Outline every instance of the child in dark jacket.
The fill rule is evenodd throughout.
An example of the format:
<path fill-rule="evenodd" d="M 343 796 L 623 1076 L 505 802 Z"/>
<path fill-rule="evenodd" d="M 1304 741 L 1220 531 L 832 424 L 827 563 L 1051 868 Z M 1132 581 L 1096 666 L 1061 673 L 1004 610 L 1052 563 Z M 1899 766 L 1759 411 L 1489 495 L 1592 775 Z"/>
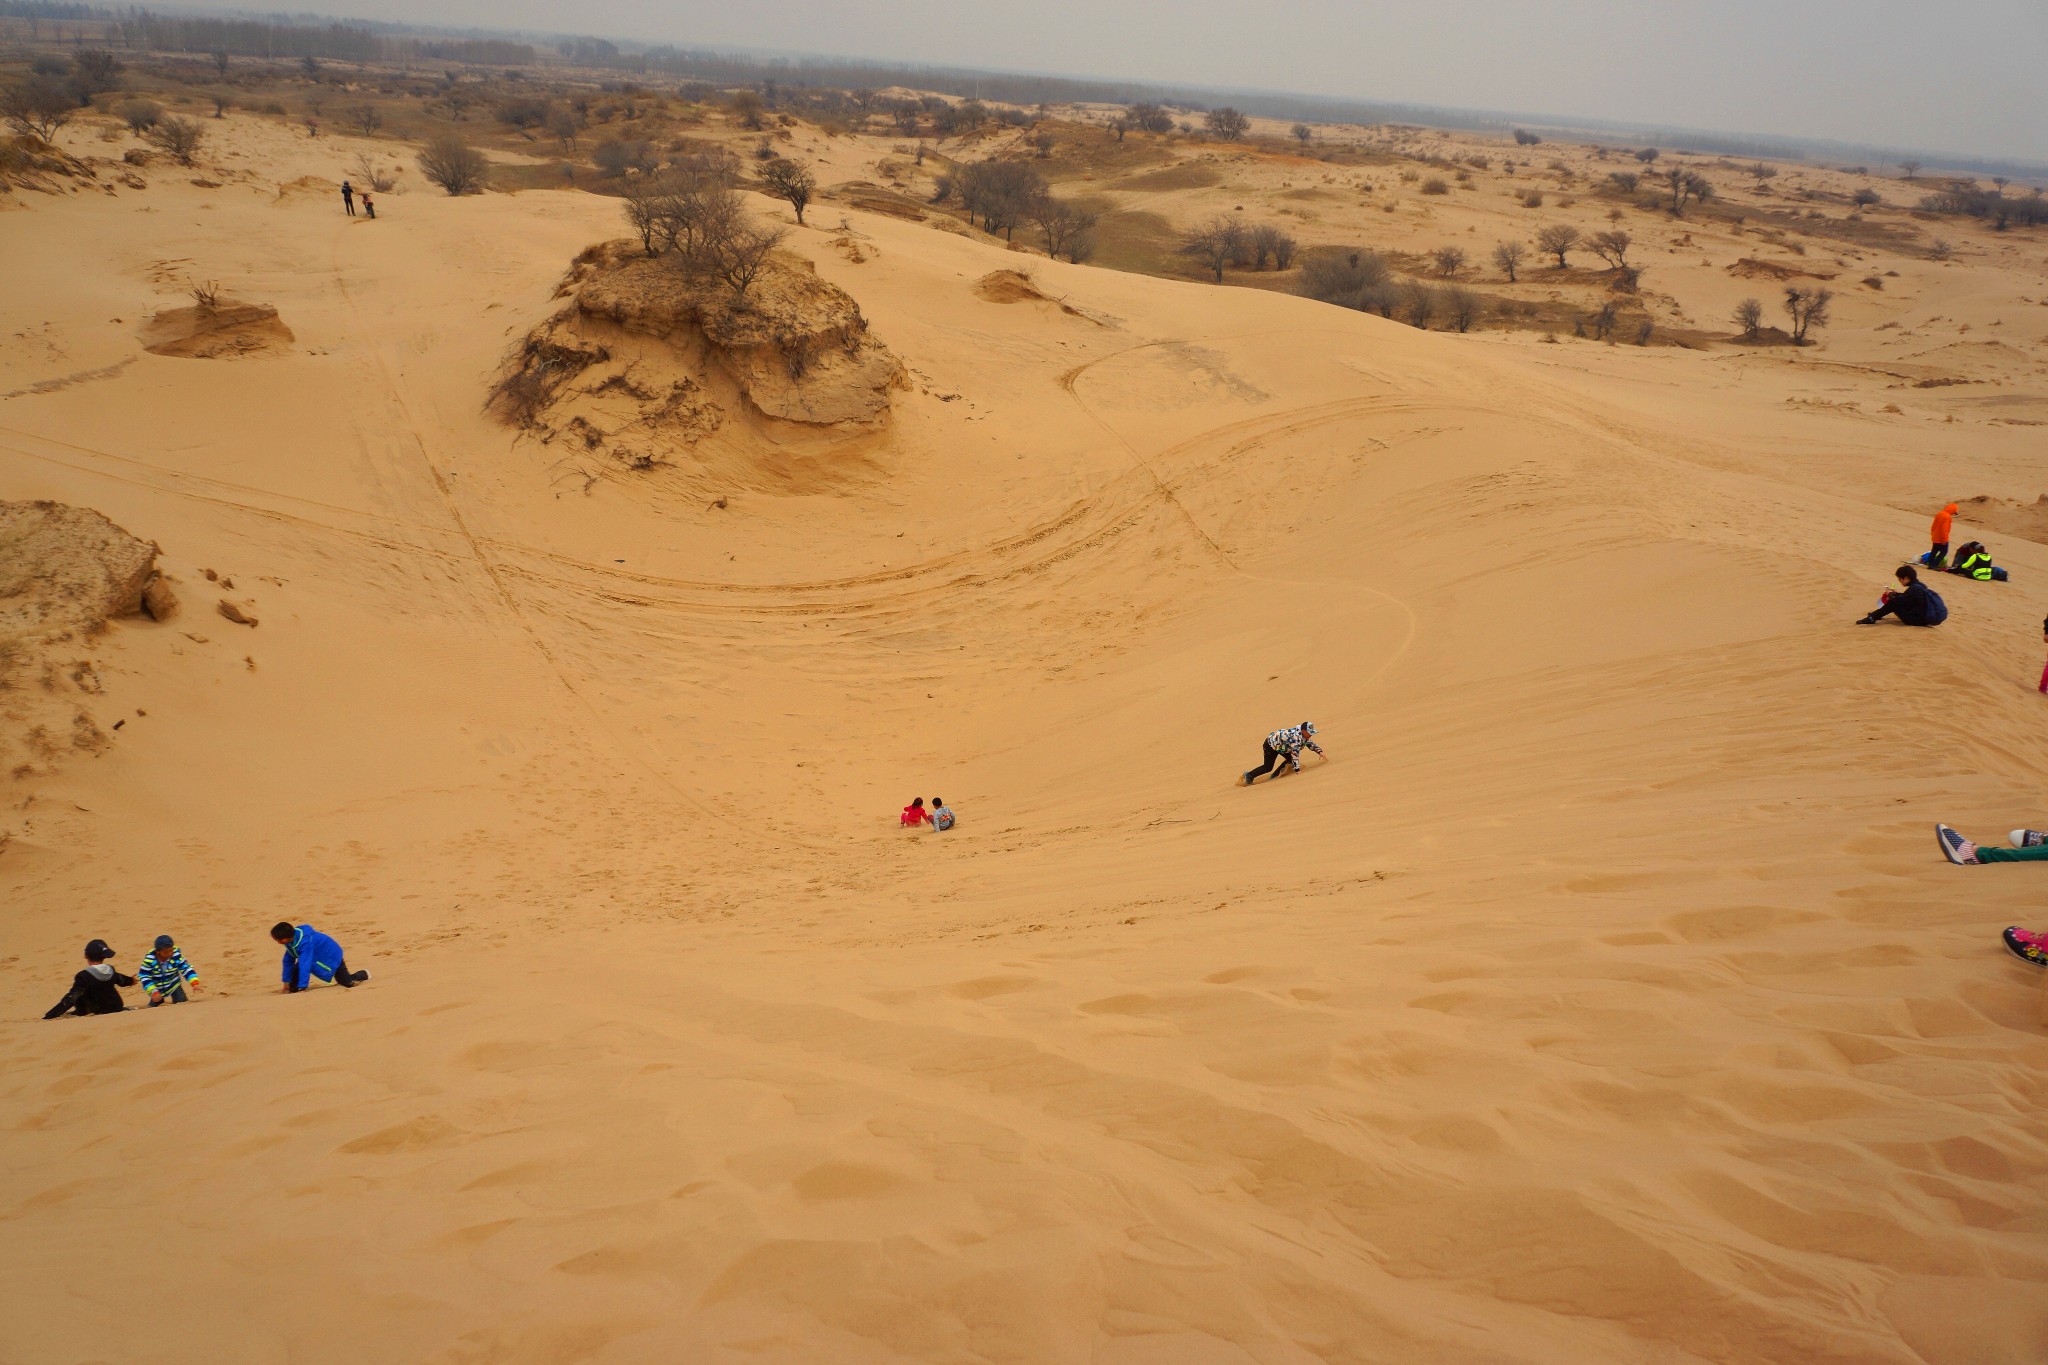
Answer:
<path fill-rule="evenodd" d="M 94 939 L 87 944 L 84 951 L 87 966 L 74 975 L 72 986 L 63 998 L 45 1014 L 44 1019 L 54 1019 L 74 1011 L 80 1015 L 96 1015 L 122 1012 L 127 1008 L 117 988 L 136 986 L 136 979 L 116 971 L 109 961 L 116 954 L 103 939 Z"/>
<path fill-rule="evenodd" d="M 295 927 L 288 922 L 279 921 L 271 930 L 272 939 L 284 947 L 282 966 L 283 993 L 294 993 L 306 990 L 313 979 L 330 980 L 337 986 L 352 987 L 370 978 L 369 971 L 351 971 L 346 965 L 341 947 L 336 940 L 304 924 Z"/>

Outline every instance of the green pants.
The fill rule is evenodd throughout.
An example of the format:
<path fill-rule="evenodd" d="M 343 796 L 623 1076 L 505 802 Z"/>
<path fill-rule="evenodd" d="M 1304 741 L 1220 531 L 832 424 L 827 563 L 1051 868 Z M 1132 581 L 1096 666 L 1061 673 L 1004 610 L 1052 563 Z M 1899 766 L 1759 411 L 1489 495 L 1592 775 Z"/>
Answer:
<path fill-rule="evenodd" d="M 1976 852 L 1977 859 L 1982 863 L 2007 862 L 2048 861 L 2048 844 L 2025 848 L 1996 847 L 1979 845 Z"/>

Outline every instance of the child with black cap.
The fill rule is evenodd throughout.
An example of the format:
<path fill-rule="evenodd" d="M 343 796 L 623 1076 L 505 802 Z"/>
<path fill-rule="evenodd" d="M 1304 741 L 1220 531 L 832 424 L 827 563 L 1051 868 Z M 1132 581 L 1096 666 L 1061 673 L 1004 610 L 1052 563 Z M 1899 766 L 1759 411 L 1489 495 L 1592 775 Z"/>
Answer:
<path fill-rule="evenodd" d="M 140 963 L 137 975 L 148 996 L 149 1008 L 166 1003 L 186 1003 L 188 998 L 185 988 L 188 982 L 195 991 L 200 989 L 198 973 L 185 958 L 170 935 L 158 935 L 154 942 L 153 949 Z"/>
<path fill-rule="evenodd" d="M 136 986 L 136 979 L 116 971 L 109 961 L 116 953 L 104 940 L 95 938 L 85 946 L 84 955 L 87 965 L 75 975 L 70 989 L 57 1005 L 45 1014 L 44 1019 L 54 1019 L 74 1011 L 80 1015 L 97 1015 L 121 1012 L 127 1008 L 117 988 Z"/>

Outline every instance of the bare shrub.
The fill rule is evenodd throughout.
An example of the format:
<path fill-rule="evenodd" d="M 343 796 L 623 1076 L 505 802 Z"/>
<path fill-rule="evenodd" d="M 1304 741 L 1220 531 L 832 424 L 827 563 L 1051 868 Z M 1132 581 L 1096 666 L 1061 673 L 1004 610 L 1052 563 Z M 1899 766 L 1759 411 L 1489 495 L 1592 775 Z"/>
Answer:
<path fill-rule="evenodd" d="M 730 112 L 743 128 L 752 131 L 762 131 L 765 127 L 765 108 L 761 95 L 752 89 L 743 89 L 735 92 L 729 103 Z"/>
<path fill-rule="evenodd" d="M 1484 299 L 1478 292 L 1461 286 L 1451 286 L 1440 290 L 1440 296 L 1444 313 L 1451 327 L 1459 333 L 1468 332 L 1478 319 L 1483 309 Z"/>
<path fill-rule="evenodd" d="M 1541 136 L 1527 130 L 1518 128 L 1513 131 L 1513 136 L 1517 145 L 1530 146 L 1541 144 L 1543 140 Z"/>
<path fill-rule="evenodd" d="M 1621 193 L 1633 195 L 1639 187 L 1641 180 L 1639 173 L 1627 171 L 1618 171 L 1609 173 L 1608 182 Z"/>
<path fill-rule="evenodd" d="M 363 137 L 371 136 L 381 128 L 384 122 L 382 114 L 375 106 L 366 103 L 353 106 L 343 113 L 343 123 Z"/>
<path fill-rule="evenodd" d="M 1883 201 L 1881 195 L 1875 190 L 1866 186 L 1858 189 L 1851 195 L 1851 202 L 1857 209 L 1865 209 L 1881 205 Z"/>
<path fill-rule="evenodd" d="M 1371 251 L 1352 251 L 1347 253 L 1315 255 L 1305 261 L 1296 289 L 1302 296 L 1362 311 L 1376 311 L 1389 280 L 1389 270 L 1383 258 Z"/>
<path fill-rule="evenodd" d="M 1309 126 L 1303 123 L 1295 123 L 1290 130 L 1291 135 L 1304 146 L 1312 140 L 1313 133 Z"/>
<path fill-rule="evenodd" d="M 1401 286 L 1399 293 L 1400 306 L 1408 322 L 1416 328 L 1426 330 L 1429 322 L 1436 312 L 1439 304 L 1439 290 L 1421 281 L 1411 280 Z"/>
<path fill-rule="evenodd" d="M 1056 259 L 1063 255 L 1077 264 L 1092 253 L 1094 243 L 1092 232 L 1098 220 L 1098 214 L 1083 209 L 1068 201 L 1057 199 L 1048 193 L 1038 196 L 1033 202 L 1029 215 L 1041 231 L 1048 255 Z"/>
<path fill-rule="evenodd" d="M 1194 257 L 1213 273 L 1217 284 L 1223 281 L 1225 267 L 1244 253 L 1247 239 L 1245 226 L 1239 221 L 1226 215 L 1218 215 L 1207 222 L 1183 233 L 1179 248 L 1182 253 Z"/>
<path fill-rule="evenodd" d="M 160 122 L 164 114 L 162 106 L 153 101 L 137 99 L 125 102 L 115 110 L 134 134 L 141 135 Z"/>
<path fill-rule="evenodd" d="M 789 159 L 777 158 L 761 169 L 761 178 L 770 193 L 790 203 L 798 224 L 803 225 L 806 207 L 816 189 L 816 177 L 808 167 Z"/>
<path fill-rule="evenodd" d="M 1265 270 L 1269 257 L 1273 260 L 1277 269 L 1286 270 L 1297 247 L 1294 238 L 1283 230 L 1270 224 L 1263 224 L 1251 229 L 1247 239 L 1247 249 L 1256 269 Z"/>
<path fill-rule="evenodd" d="M 1624 231 L 1615 230 L 1597 233 L 1589 239 L 1587 244 L 1594 254 L 1614 269 L 1624 269 L 1628 266 L 1627 253 L 1632 243 L 1631 235 Z"/>
<path fill-rule="evenodd" d="M 453 197 L 482 189 L 489 163 L 482 152 L 459 137 L 451 134 L 443 134 L 430 140 L 421 151 L 418 161 L 422 174 L 432 183 L 442 188 Z"/>
<path fill-rule="evenodd" d="M 1579 245 L 1581 232 L 1575 227 L 1564 224 L 1554 224 L 1541 228 L 1535 241 L 1540 251 L 1556 257 L 1558 268 L 1562 269 L 1568 267 L 1568 253 Z"/>
<path fill-rule="evenodd" d="M 52 77 L 33 75 L 0 90 L 0 120 L 22 137 L 35 139 L 46 144 L 53 142 L 57 132 L 69 123 L 78 106 L 78 102 L 64 83 Z"/>
<path fill-rule="evenodd" d="M 731 289 L 735 303 L 743 304 L 748 290 L 766 268 L 770 257 L 787 236 L 787 228 L 764 228 L 744 224 L 709 243 L 701 254 L 708 269 Z"/>
<path fill-rule="evenodd" d="M 1666 174 L 1670 195 L 1670 210 L 1674 216 L 1683 216 L 1686 205 L 1689 201 L 1707 202 L 1714 196 L 1711 182 L 1697 172 L 1684 170 L 1675 167 Z"/>
<path fill-rule="evenodd" d="M 1522 191 L 1520 201 L 1525 208 L 1542 208 L 1545 202 L 1543 191 L 1533 188 Z"/>
<path fill-rule="evenodd" d="M 1138 130 L 1155 134 L 1165 134 L 1174 130 L 1174 120 L 1171 114 L 1157 104 L 1140 102 L 1127 107 L 1123 117 L 1129 126 Z"/>
<path fill-rule="evenodd" d="M 200 311 L 211 313 L 217 310 L 219 302 L 219 284 L 210 280 L 203 283 L 193 285 L 189 291 Z"/>
<path fill-rule="evenodd" d="M 1763 304 L 1757 298 L 1746 298 L 1737 305 L 1732 315 L 1732 319 L 1741 330 L 1745 339 L 1754 341 L 1759 336 L 1764 314 Z"/>
<path fill-rule="evenodd" d="M 1211 111 L 1205 116 L 1204 125 L 1210 134 L 1224 141 L 1235 141 L 1241 139 L 1250 128 L 1250 118 L 1233 107 L 1224 106 Z"/>
<path fill-rule="evenodd" d="M 389 193 L 396 185 L 394 173 L 380 168 L 370 153 L 359 153 L 355 161 L 352 174 L 356 181 L 366 185 L 375 193 Z"/>
<path fill-rule="evenodd" d="M 1463 249 L 1455 246 L 1444 246 L 1432 251 L 1432 259 L 1438 274 L 1442 277 L 1449 278 L 1456 276 L 1467 264 L 1467 254 Z"/>
<path fill-rule="evenodd" d="M 191 166 L 206 133 L 203 125 L 195 121 L 176 116 L 166 116 L 145 134 L 146 139 L 186 166 Z"/>
<path fill-rule="evenodd" d="M 1497 243 L 1492 252 L 1491 258 L 1496 267 L 1500 269 L 1510 283 L 1516 282 L 1518 269 L 1526 255 L 1526 249 L 1522 242 L 1509 240 Z"/>
<path fill-rule="evenodd" d="M 1449 193 L 1449 184 L 1440 177 L 1430 177 L 1422 181 L 1419 192 L 1425 195 L 1443 195 Z"/>
<path fill-rule="evenodd" d="M 1660 156 L 1659 150 L 1654 147 L 1647 147 L 1633 152 L 1636 159 L 1646 165 L 1654 163 Z"/>
<path fill-rule="evenodd" d="M 1784 305 L 1792 324 L 1792 339 L 1795 345 L 1805 345 L 1810 329 L 1829 325 L 1829 310 L 1833 295 L 1830 289 L 1794 286 L 1786 288 Z"/>

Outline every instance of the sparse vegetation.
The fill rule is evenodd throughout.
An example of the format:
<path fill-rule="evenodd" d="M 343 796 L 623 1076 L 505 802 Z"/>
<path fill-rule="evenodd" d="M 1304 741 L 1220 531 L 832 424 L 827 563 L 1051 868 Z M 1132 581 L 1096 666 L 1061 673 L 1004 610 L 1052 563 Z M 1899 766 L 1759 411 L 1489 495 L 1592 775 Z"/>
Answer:
<path fill-rule="evenodd" d="M 1809 329 L 1829 325 L 1829 309 L 1833 296 L 1830 289 L 1794 286 L 1786 288 L 1784 305 L 1792 324 L 1791 337 L 1795 345 L 1806 345 Z"/>
<path fill-rule="evenodd" d="M 1587 242 L 1588 248 L 1613 269 L 1623 270 L 1628 267 L 1627 254 L 1632 242 L 1631 235 L 1621 229 L 1594 234 Z"/>
<path fill-rule="evenodd" d="M 789 159 L 777 158 L 766 165 L 761 172 L 762 181 L 771 194 L 790 203 L 798 224 L 803 225 L 806 207 L 816 189 L 816 177 L 808 167 Z"/>
<path fill-rule="evenodd" d="M 422 174 L 432 183 L 442 188 L 453 197 L 481 190 L 488 167 L 487 160 L 482 152 L 459 137 L 451 134 L 443 134 L 430 140 L 419 154 L 418 163 Z"/>
<path fill-rule="evenodd" d="M 1461 248 L 1454 246 L 1444 246 L 1436 249 L 1430 254 L 1438 275 L 1444 278 L 1454 278 L 1467 264 L 1467 253 Z"/>
<path fill-rule="evenodd" d="M 1290 133 L 1299 143 L 1305 146 L 1312 140 L 1313 133 L 1310 127 L 1304 123 L 1297 123 L 1292 126 Z"/>
<path fill-rule="evenodd" d="M 1731 318 L 1742 331 L 1744 339 L 1753 341 L 1759 337 L 1764 315 L 1763 303 L 1757 298 L 1745 298 L 1736 307 Z"/>
<path fill-rule="evenodd" d="M 53 143 L 58 132 L 70 122 L 78 106 L 77 100 L 63 82 L 52 76 L 33 74 L 0 90 L 0 119 L 19 136 L 33 139 L 46 144 Z"/>
<path fill-rule="evenodd" d="M 196 121 L 176 116 L 166 116 L 147 131 L 145 137 L 153 144 L 173 157 L 182 165 L 191 166 L 205 137 L 204 125 Z"/>
<path fill-rule="evenodd" d="M 1558 269 L 1568 268 L 1568 253 L 1580 244 L 1580 232 L 1576 227 L 1566 224 L 1554 224 L 1543 227 L 1537 235 L 1536 244 L 1543 253 L 1555 256 Z"/>
<path fill-rule="evenodd" d="M 1520 241 L 1509 240 L 1497 243 L 1492 252 L 1491 259 L 1510 283 L 1516 282 L 1519 268 L 1526 255 L 1526 248 Z"/>
<path fill-rule="evenodd" d="M 1241 139 L 1250 128 L 1250 118 L 1233 107 L 1224 106 L 1210 111 L 1205 117 L 1204 126 L 1211 135 L 1225 141 L 1235 141 Z"/>
<path fill-rule="evenodd" d="M 1433 176 L 1423 180 L 1420 186 L 1420 193 L 1433 196 L 1448 194 L 1450 185 L 1442 178 Z"/>
<path fill-rule="evenodd" d="M 1248 245 L 1247 230 L 1240 221 L 1225 215 L 1218 215 L 1207 222 L 1183 233 L 1179 248 L 1182 253 L 1192 257 L 1213 273 L 1215 283 L 1223 282 L 1225 267 L 1245 254 Z"/>
<path fill-rule="evenodd" d="M 125 102 L 115 110 L 133 134 L 142 135 L 161 121 L 164 111 L 161 105 L 151 100 L 139 99 Z"/>

